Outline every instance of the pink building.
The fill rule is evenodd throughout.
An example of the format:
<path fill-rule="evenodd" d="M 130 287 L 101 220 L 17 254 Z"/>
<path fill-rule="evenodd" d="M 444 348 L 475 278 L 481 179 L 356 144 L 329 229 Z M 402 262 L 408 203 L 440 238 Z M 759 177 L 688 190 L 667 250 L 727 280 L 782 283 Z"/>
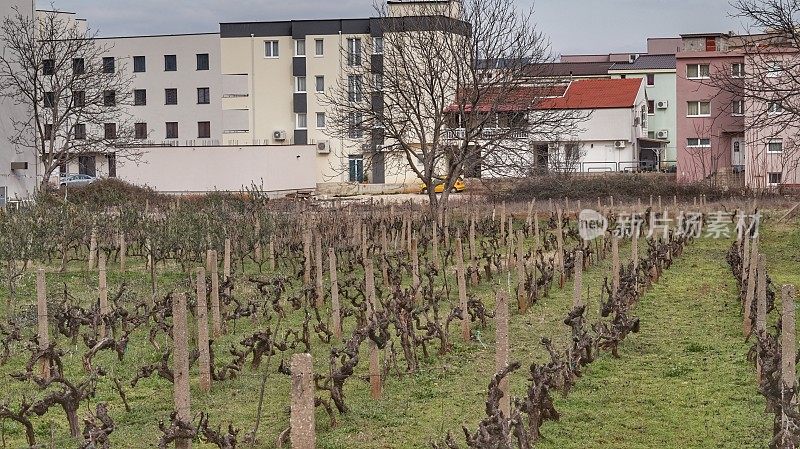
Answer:
<path fill-rule="evenodd" d="M 742 37 L 718 33 L 682 35 L 682 51 L 677 53 L 677 149 L 678 181 L 685 183 L 704 181 L 722 185 L 731 185 L 742 178 L 738 175 L 745 170 L 745 151 L 744 88 L 737 89 L 734 82 L 726 82 L 725 88 L 721 87 L 721 80 L 734 80 L 739 73 L 743 75 L 744 57 L 739 50 Z"/>

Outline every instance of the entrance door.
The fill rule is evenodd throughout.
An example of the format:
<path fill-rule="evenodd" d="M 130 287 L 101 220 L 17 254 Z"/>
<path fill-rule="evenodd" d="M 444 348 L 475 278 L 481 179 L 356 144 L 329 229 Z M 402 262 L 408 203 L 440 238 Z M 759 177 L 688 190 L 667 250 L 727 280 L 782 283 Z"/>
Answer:
<path fill-rule="evenodd" d="M 79 156 L 78 160 L 79 166 L 79 174 L 93 176 L 91 177 L 96 177 L 96 160 L 94 155 L 90 155 L 86 156 Z"/>
<path fill-rule="evenodd" d="M 735 137 L 731 139 L 732 151 L 732 155 L 731 164 L 734 169 L 743 169 L 745 164 L 744 143 L 744 139 L 740 137 Z"/>
<path fill-rule="evenodd" d="M 548 172 L 549 166 L 549 145 L 540 145 L 536 147 L 536 169 L 537 173 L 543 174 Z"/>
<path fill-rule="evenodd" d="M 354 155 L 349 157 L 349 182 L 355 182 L 360 183 L 364 181 L 363 162 L 363 156 L 359 155 Z"/>

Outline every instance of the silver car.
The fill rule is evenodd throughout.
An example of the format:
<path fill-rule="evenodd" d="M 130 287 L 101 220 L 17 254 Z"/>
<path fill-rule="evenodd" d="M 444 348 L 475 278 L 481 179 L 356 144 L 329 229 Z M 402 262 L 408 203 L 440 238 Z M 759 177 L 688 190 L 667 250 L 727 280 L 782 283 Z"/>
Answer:
<path fill-rule="evenodd" d="M 75 174 L 73 175 L 68 175 L 60 178 L 59 183 L 60 187 L 76 187 L 85 186 L 95 182 L 99 179 L 90 175 L 80 174 Z"/>

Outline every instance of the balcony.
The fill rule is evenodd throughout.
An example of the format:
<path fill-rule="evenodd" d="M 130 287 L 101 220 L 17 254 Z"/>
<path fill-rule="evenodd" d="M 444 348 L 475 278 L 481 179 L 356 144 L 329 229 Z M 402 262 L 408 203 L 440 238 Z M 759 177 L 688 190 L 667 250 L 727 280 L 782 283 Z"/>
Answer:
<path fill-rule="evenodd" d="M 472 140 L 491 140 L 500 138 L 510 140 L 524 139 L 528 138 L 529 134 L 528 130 L 523 128 L 485 128 L 481 131 L 480 135 Z M 463 128 L 453 128 L 445 130 L 445 140 L 464 140 L 467 131 Z"/>

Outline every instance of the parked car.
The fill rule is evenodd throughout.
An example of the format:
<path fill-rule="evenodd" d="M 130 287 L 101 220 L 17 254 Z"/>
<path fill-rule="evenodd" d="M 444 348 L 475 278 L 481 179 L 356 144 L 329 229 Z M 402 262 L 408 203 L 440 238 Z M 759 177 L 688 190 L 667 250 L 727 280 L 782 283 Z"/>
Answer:
<path fill-rule="evenodd" d="M 60 178 L 59 183 L 59 187 L 76 187 L 85 186 L 93 183 L 99 180 L 97 178 L 89 175 L 79 174 L 72 175 L 68 175 Z"/>
<path fill-rule="evenodd" d="M 446 184 L 448 183 L 448 179 L 438 178 L 433 178 L 434 189 L 435 193 L 443 193 Z M 449 192 L 454 193 L 461 193 L 466 189 L 466 185 L 462 178 L 458 178 Z M 420 194 L 428 194 L 428 186 L 424 182 L 420 184 Z"/>

